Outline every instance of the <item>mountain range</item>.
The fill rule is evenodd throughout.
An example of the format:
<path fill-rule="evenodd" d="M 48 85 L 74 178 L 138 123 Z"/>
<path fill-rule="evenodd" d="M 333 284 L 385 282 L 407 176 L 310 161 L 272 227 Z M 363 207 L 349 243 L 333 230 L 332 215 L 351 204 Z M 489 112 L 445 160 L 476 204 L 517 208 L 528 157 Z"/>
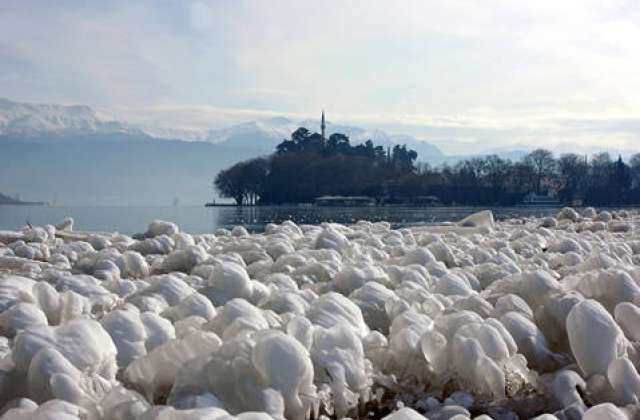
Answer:
<path fill-rule="evenodd" d="M 283 117 L 276 117 L 264 120 L 247 122 L 223 128 L 204 130 L 182 129 L 162 127 L 136 126 L 114 119 L 106 114 L 101 114 L 89 107 L 82 105 L 68 106 L 53 104 L 33 104 L 14 102 L 5 98 L 0 98 L 0 136 L 42 141 L 57 141 L 80 137 L 97 137 L 117 135 L 123 137 L 150 138 L 166 140 L 195 141 L 217 144 L 232 144 L 241 148 L 249 149 L 254 148 L 258 154 L 271 152 L 282 139 L 289 138 L 291 133 L 300 126 L 319 131 L 319 120 L 294 120 Z M 334 124 L 330 120 L 327 124 L 327 134 L 338 132 L 348 135 L 353 143 L 359 143 L 371 139 L 376 145 L 389 146 L 404 144 L 417 151 L 421 159 L 433 163 L 439 163 L 446 160 L 446 155 L 435 146 L 407 135 L 391 135 L 381 130 L 368 130 L 354 126 Z"/>
<path fill-rule="evenodd" d="M 240 160 L 271 153 L 279 143 L 302 125 L 313 131 L 319 131 L 319 121 L 309 120 L 298 121 L 282 117 L 247 122 L 223 128 L 195 130 L 166 127 L 148 127 L 127 123 L 83 105 L 67 106 L 63 105 L 22 103 L 0 98 L 0 192 L 7 194 L 19 194 L 29 200 L 69 205 L 168 205 L 177 198 L 182 204 L 200 204 L 212 197 L 211 182 L 218 171 Z M 371 139 L 375 144 L 390 147 L 396 144 L 404 144 L 418 152 L 418 160 L 434 165 L 446 162 L 453 163 L 462 157 L 448 156 L 435 146 L 410 136 L 388 134 L 380 130 L 369 130 L 359 127 L 335 124 L 329 121 L 326 126 L 328 134 L 339 132 L 348 135 L 354 144 Z M 525 152 L 515 152 L 520 156 Z"/>

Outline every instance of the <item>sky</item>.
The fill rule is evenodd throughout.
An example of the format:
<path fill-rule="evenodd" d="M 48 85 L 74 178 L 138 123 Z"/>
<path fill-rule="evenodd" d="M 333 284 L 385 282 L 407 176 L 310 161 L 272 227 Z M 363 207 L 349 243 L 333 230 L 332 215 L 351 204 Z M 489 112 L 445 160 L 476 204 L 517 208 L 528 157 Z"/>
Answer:
<path fill-rule="evenodd" d="M 1 0 L 0 5 L 0 95 L 17 101 L 85 104 L 130 122 L 176 128 L 216 128 L 243 121 L 274 116 L 310 118 L 325 109 L 330 120 L 414 135 L 453 153 L 540 146 L 566 151 L 605 148 L 640 149 L 640 4 L 637 0 L 313 0 L 93 0 Z"/>

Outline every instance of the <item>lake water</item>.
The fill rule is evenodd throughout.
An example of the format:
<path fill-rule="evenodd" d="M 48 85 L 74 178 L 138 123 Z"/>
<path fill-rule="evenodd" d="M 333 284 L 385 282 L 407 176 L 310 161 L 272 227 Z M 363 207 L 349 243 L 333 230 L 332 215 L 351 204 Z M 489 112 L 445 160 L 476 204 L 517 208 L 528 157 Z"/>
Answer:
<path fill-rule="evenodd" d="M 360 220 L 378 221 L 387 220 L 395 227 L 425 224 L 434 224 L 446 221 L 455 221 L 484 208 L 472 207 L 433 207 L 429 208 L 401 207 L 309 207 L 281 206 L 247 207 L 80 207 L 0 206 L 0 229 L 18 229 L 25 225 L 27 221 L 33 225 L 56 224 L 66 217 L 71 216 L 75 221 L 74 230 L 115 231 L 127 234 L 132 234 L 145 231 L 149 222 L 155 219 L 161 219 L 176 222 L 183 231 L 194 233 L 210 233 L 220 227 L 228 228 L 237 225 L 242 225 L 251 231 L 262 231 L 267 223 L 280 223 L 286 220 L 291 220 L 300 224 L 315 224 L 323 222 L 355 223 Z M 526 208 L 501 207 L 492 209 L 497 220 L 518 216 L 556 214 L 557 208 Z"/>

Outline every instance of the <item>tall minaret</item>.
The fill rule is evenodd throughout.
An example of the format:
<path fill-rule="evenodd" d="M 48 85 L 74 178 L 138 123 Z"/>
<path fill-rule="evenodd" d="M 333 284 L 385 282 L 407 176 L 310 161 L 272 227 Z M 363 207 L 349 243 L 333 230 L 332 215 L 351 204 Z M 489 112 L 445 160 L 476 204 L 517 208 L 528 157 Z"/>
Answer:
<path fill-rule="evenodd" d="M 326 125 L 325 124 L 325 114 L 323 109 L 321 119 L 321 130 L 322 144 L 324 145 L 326 141 L 325 132 Z"/>

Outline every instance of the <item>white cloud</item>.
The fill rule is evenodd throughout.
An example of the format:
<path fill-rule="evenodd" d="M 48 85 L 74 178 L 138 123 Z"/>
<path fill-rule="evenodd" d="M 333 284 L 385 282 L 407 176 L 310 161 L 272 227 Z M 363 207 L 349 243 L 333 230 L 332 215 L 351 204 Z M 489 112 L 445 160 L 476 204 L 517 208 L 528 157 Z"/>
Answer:
<path fill-rule="evenodd" d="M 628 123 L 639 117 L 640 92 L 640 4 L 633 0 L 453 0 L 444 2 L 435 0 L 373 0 L 365 2 L 294 0 L 267 2 L 261 0 L 160 2 L 115 0 L 80 5 L 70 0 L 54 3 L 43 2 L 37 7 L 18 0 L 7 0 L 0 4 L 0 93 L 17 100 L 83 103 L 130 115 L 130 119 L 189 126 L 218 126 L 246 119 L 280 115 L 315 116 L 322 107 L 337 121 L 387 126 L 447 144 L 452 137 L 460 148 L 525 144 L 617 144 L 634 148 L 640 131 L 638 125 Z"/>

